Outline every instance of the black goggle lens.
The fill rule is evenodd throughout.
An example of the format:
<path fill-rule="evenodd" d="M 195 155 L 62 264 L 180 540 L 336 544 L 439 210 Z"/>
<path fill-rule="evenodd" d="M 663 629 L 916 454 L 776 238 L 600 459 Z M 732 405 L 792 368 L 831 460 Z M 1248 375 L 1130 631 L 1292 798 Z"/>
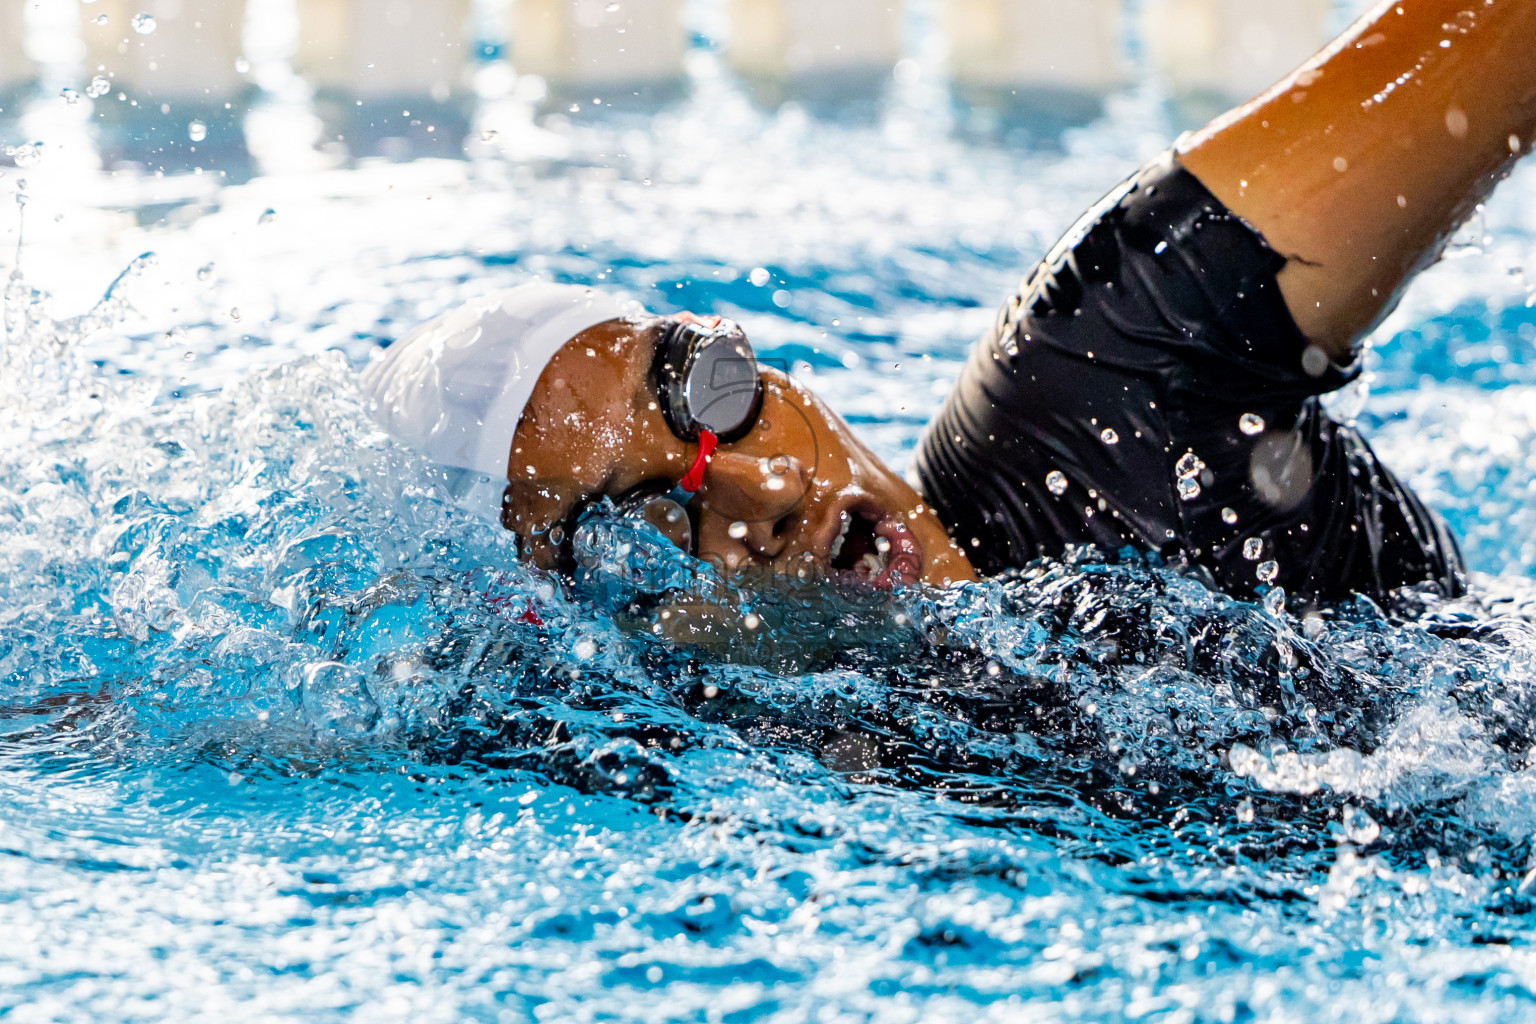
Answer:
<path fill-rule="evenodd" d="M 754 351 L 743 333 L 732 323 L 725 321 L 713 328 L 692 322 L 677 323 L 668 333 L 658 352 L 657 387 L 669 425 L 684 440 L 695 440 L 701 430 L 708 430 L 726 444 L 745 436 L 755 421 L 762 401 L 762 382 Z"/>
<path fill-rule="evenodd" d="M 719 334 L 706 339 L 696 348 L 683 384 L 683 392 L 690 416 L 695 423 L 722 438 L 738 437 L 749 430 L 757 414 L 761 391 L 761 383 L 754 352 L 741 334 Z"/>

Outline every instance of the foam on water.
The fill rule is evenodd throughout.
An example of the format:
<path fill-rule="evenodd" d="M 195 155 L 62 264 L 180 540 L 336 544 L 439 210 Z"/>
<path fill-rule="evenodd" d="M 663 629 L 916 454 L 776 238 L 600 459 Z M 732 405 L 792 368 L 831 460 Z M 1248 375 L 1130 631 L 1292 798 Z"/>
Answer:
<path fill-rule="evenodd" d="M 967 588 L 880 596 L 816 583 L 722 582 L 615 530 L 591 537 L 590 568 L 575 585 L 520 567 L 507 534 L 452 501 L 453 481 L 382 435 L 364 413 L 354 369 L 380 342 L 460 299 L 535 270 L 740 318 L 768 356 L 794 362 L 898 459 L 1018 267 L 1144 151 L 1145 136 L 1114 120 L 1045 156 L 756 116 L 727 104 L 663 120 L 649 143 L 621 119 L 571 132 L 569 147 L 659 146 L 624 172 L 418 166 L 246 186 L 186 227 L 126 232 L 119 244 L 162 254 L 91 319 L 60 323 L 23 277 L 12 278 L 0 389 L 0 903 L 0 1007 L 14 1019 L 747 1020 L 1522 1020 L 1533 1011 L 1531 840 L 1536 826 L 1536 647 L 1525 523 L 1536 473 L 1527 383 L 1462 380 L 1429 392 L 1392 376 L 1439 315 L 1507 278 L 1462 259 L 1412 298 L 1380 359 L 1377 434 L 1392 460 L 1456 519 L 1482 576 L 1474 599 L 1446 604 L 1411 594 L 1387 611 L 1363 602 L 1298 619 L 1278 601 L 1244 605 L 1157 564 L 1101 565 L 1089 554 Z M 670 157 L 665 140 L 696 135 L 701 125 L 757 142 L 701 165 Z"/>

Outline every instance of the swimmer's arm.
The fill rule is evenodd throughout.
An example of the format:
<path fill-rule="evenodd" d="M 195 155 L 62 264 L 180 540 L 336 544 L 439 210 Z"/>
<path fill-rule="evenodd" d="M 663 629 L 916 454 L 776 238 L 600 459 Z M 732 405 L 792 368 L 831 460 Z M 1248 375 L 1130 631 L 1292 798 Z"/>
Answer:
<path fill-rule="evenodd" d="M 1437 258 L 1451 234 L 1531 146 L 1536 130 L 1536 0 L 1402 0 L 1380 4 L 1325 50 L 1260 98 L 1220 118 L 1179 147 L 1180 162 L 1290 261 L 1278 277 L 1286 302 L 1303 332 L 1339 363 L 1351 359 L 1357 342 L 1390 312 L 1411 277 Z"/>

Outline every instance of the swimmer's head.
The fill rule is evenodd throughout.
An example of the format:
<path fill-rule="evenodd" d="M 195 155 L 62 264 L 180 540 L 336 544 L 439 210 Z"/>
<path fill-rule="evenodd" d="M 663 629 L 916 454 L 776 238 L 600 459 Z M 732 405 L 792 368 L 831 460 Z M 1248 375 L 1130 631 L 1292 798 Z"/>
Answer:
<path fill-rule="evenodd" d="M 726 571 L 762 566 L 787 575 L 829 571 L 886 582 L 941 584 L 975 578 L 968 563 L 920 497 L 856 438 L 846 424 L 804 387 L 780 371 L 757 365 L 735 325 L 690 317 L 655 317 L 584 290 L 542 285 L 539 298 L 505 293 L 515 314 L 541 303 L 546 319 L 520 317 L 537 344 L 500 343 L 484 303 L 447 331 L 441 321 L 416 333 L 436 339 L 429 347 L 475 365 L 486 392 L 495 389 L 495 365 L 520 362 L 519 385 L 534 359 L 546 360 L 534 383 L 466 415 L 415 415 L 417 439 L 390 422 L 395 433 L 443 462 L 488 472 L 498 446 L 507 480 L 501 521 L 519 536 L 524 555 L 545 568 L 560 568 L 576 514 L 595 499 L 676 488 L 692 468 L 703 473 L 688 505 L 692 553 Z M 709 394 L 710 379 L 688 383 L 677 378 L 684 348 L 702 344 L 747 357 L 746 375 L 727 358 L 710 376 L 728 384 Z M 371 370 L 369 383 L 382 408 L 418 387 L 382 386 L 379 377 L 400 376 Z M 441 369 L 413 368 L 413 374 L 436 373 L 431 388 L 473 391 L 472 383 L 444 379 Z M 706 463 L 700 463 L 700 441 L 720 430 L 720 443 Z M 483 425 L 450 444 L 431 445 L 475 419 Z M 568 339 L 558 344 L 548 337 L 551 330 Z M 483 351 L 465 360 L 465 347 Z"/>

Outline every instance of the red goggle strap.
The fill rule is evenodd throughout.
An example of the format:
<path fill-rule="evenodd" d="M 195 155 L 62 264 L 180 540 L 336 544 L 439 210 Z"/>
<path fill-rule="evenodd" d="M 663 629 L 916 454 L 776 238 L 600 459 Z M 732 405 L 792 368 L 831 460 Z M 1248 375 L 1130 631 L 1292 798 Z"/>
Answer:
<path fill-rule="evenodd" d="M 702 486 L 705 472 L 710 458 L 718 446 L 718 437 L 708 430 L 700 430 L 698 452 L 691 466 L 680 482 L 679 487 L 690 494 L 697 492 Z"/>

